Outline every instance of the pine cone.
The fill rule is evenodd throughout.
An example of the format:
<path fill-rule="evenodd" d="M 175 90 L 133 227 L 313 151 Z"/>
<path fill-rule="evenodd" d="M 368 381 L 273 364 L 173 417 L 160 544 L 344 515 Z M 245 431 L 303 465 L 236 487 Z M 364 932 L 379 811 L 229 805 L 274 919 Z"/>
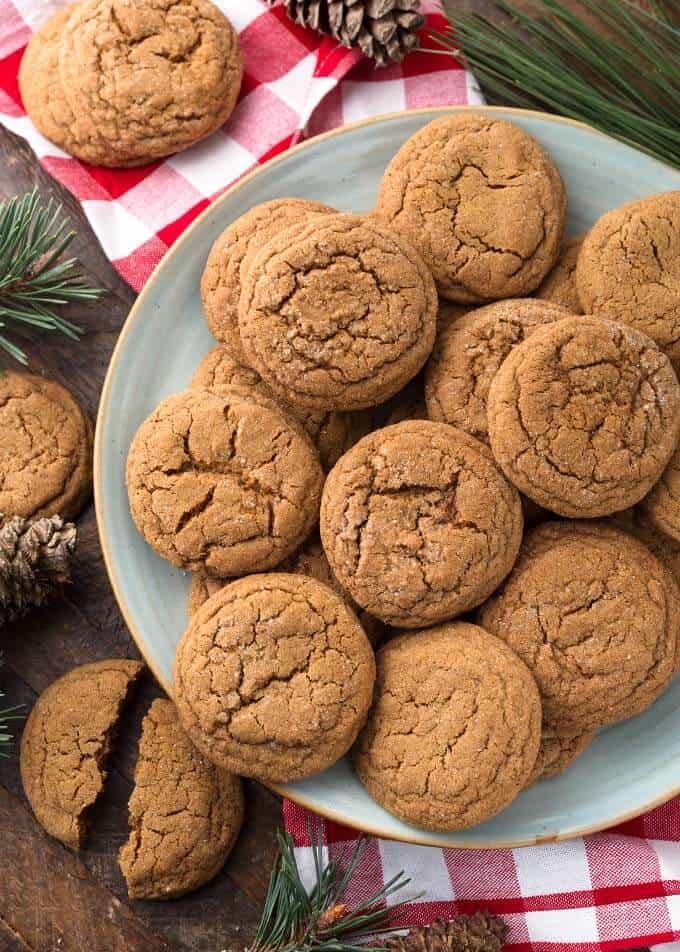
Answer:
<path fill-rule="evenodd" d="M 407 935 L 388 940 L 382 945 L 391 952 L 499 952 L 503 947 L 507 933 L 507 926 L 501 918 L 478 912 L 473 916 L 460 916 L 448 922 L 439 919 L 425 927 L 414 927 Z"/>
<path fill-rule="evenodd" d="M 34 523 L 18 516 L 12 517 L 3 525 L 0 513 L 0 627 L 22 616 L 32 607 L 44 604 L 54 591 L 71 580 L 70 565 L 77 541 L 77 530 L 74 524 L 64 522 L 59 515 L 37 519 Z"/>
<path fill-rule="evenodd" d="M 377 65 L 383 66 L 392 61 L 400 62 L 405 55 L 418 45 L 417 32 L 425 22 L 424 16 L 419 12 L 420 0 L 268 0 L 271 6 L 281 1 L 286 8 L 289 18 L 297 23 L 333 37 L 344 46 L 351 48 L 358 46 L 367 57 L 374 59 Z"/>

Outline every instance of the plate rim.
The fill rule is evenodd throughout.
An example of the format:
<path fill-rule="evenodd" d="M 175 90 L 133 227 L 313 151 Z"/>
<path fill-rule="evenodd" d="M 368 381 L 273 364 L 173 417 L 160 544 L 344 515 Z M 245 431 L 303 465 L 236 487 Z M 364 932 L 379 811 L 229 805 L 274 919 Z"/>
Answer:
<path fill-rule="evenodd" d="M 637 152 L 666 171 L 678 173 L 674 167 L 581 121 L 537 110 L 480 104 L 476 105 L 442 105 L 389 112 L 348 123 L 299 143 L 257 166 L 238 179 L 204 209 L 182 233 L 153 269 L 127 315 L 119 333 L 110 358 L 101 392 L 96 421 L 93 454 L 93 488 L 95 515 L 100 546 L 108 578 L 117 604 L 132 638 L 144 661 L 163 690 L 173 700 L 171 686 L 142 648 L 143 639 L 132 620 L 132 614 L 114 573 L 110 542 L 103 513 L 103 437 L 104 421 L 109 409 L 110 393 L 124 347 L 160 271 L 170 266 L 194 232 L 215 209 L 241 188 L 274 166 L 313 146 L 359 128 L 380 124 L 409 116 L 425 116 L 446 113 L 478 112 L 533 117 L 570 126 L 608 140 L 618 146 Z M 466 840 L 462 831 L 463 838 L 453 846 L 446 838 L 439 839 L 436 832 L 427 831 L 428 840 L 420 839 L 418 832 L 396 835 L 373 824 L 368 825 L 348 818 L 331 807 L 319 808 L 308 796 L 278 784 L 264 784 L 268 788 L 297 805 L 325 818 L 363 833 L 389 840 L 429 847 L 484 850 L 507 849 L 565 841 L 601 831 L 626 822 L 667 802 L 680 793 L 680 783 L 661 796 L 603 822 L 554 833 L 481 843 Z"/>

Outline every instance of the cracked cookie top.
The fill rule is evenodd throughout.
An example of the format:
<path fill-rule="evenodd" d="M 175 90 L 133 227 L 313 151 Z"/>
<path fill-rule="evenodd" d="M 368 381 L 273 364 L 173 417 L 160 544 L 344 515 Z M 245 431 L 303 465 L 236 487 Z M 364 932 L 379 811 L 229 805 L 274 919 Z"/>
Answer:
<path fill-rule="evenodd" d="M 651 337 L 674 360 L 680 359 L 680 190 L 660 194 L 624 205 L 602 216 L 586 237 L 578 257 L 576 278 L 579 296 L 585 310 L 601 317 L 629 324 Z"/>
<path fill-rule="evenodd" d="M 559 259 L 554 267 L 541 284 L 535 293 L 536 298 L 552 302 L 565 308 L 573 314 L 583 314 L 584 310 L 579 297 L 576 282 L 576 269 L 577 261 L 585 236 L 581 234 L 568 239 L 563 245 Z"/>
<path fill-rule="evenodd" d="M 69 392 L 57 383 L 29 374 L 8 371 L 0 377 L 0 514 L 21 516 L 31 518 L 60 514 L 66 520 L 79 514 L 90 494 L 92 479 L 92 428 L 89 420 Z"/>
<path fill-rule="evenodd" d="M 203 307 L 208 326 L 217 340 L 227 343 L 235 356 L 243 360 L 243 355 L 238 325 L 238 307 L 243 277 L 248 266 L 247 262 L 279 232 L 291 226 L 307 222 L 317 214 L 331 213 L 336 211 L 323 204 L 298 198 L 282 198 L 256 205 L 226 228 L 213 244 L 202 276 L 200 288 Z"/>
<path fill-rule="evenodd" d="M 642 500 L 640 508 L 654 525 L 673 539 L 680 542 L 680 448 L 676 448 L 660 479 L 653 487 L 650 493 Z"/>
<path fill-rule="evenodd" d="M 214 767 L 193 745 L 182 728 L 174 705 L 166 699 L 155 699 L 144 719 L 135 774 L 135 786 L 129 801 L 130 836 L 118 855 L 131 899 L 169 899 L 183 895 L 206 883 L 218 873 L 230 853 L 243 822 L 244 802 L 240 778 Z"/>
<path fill-rule="evenodd" d="M 228 577 L 273 567 L 300 545 L 317 521 L 323 474 L 317 453 L 301 426 L 272 402 L 254 392 L 225 387 L 220 393 L 191 389 L 164 400 L 137 431 L 128 456 L 126 478 L 132 516 L 140 532 L 159 554 L 177 566 L 193 571 L 203 570 L 213 577 Z"/>
<path fill-rule="evenodd" d="M 86 0 L 76 8 L 63 29 L 59 55 L 59 77 L 72 113 L 86 122 L 92 133 L 86 142 L 71 142 L 74 154 L 87 161 L 108 166 L 130 166 L 143 164 L 188 147 L 216 130 L 232 113 L 240 89 L 243 67 L 237 36 L 228 20 L 210 0 Z"/>
<path fill-rule="evenodd" d="M 373 705 L 352 754 L 358 776 L 377 803 L 405 822 L 432 830 L 453 831 L 485 821 L 507 806 L 526 785 L 537 757 L 541 725 L 541 706 L 537 687 L 527 667 L 504 643 L 475 625 L 457 622 L 396 637 L 380 649 L 376 657 L 377 673 Z"/>
<path fill-rule="evenodd" d="M 513 347 L 528 337 L 536 327 L 562 319 L 569 313 L 561 307 L 527 298 L 502 301 L 471 311 L 459 318 L 440 333 L 426 368 L 425 381 L 425 395 L 429 418 L 461 428 L 483 442 L 488 443 L 487 398 L 492 379 Z"/>
<path fill-rule="evenodd" d="M 445 424 L 422 421 L 406 421 L 381 429 L 362 439 L 340 459 L 327 478 L 322 499 L 320 528 L 323 545 L 333 572 L 359 605 L 391 625 L 412 628 L 434 624 L 475 607 L 491 594 L 509 572 L 517 554 L 522 532 L 522 515 L 518 492 L 501 476 L 488 449 L 467 434 Z"/>
<path fill-rule="evenodd" d="M 527 783 L 527 787 L 536 782 L 556 776 L 567 770 L 573 763 L 590 745 L 595 735 L 595 731 L 586 731 L 573 735 L 561 736 L 549 725 L 543 723 L 538 754 L 534 768 Z"/>
<path fill-rule="evenodd" d="M 311 223 L 281 232 L 252 260 L 244 280 L 239 309 L 240 334 L 246 357 L 276 393 L 295 405 L 319 409 L 355 410 L 376 405 L 400 390 L 422 367 L 434 343 L 438 298 L 432 278 L 419 253 L 392 230 L 368 216 L 322 215 Z"/>
<path fill-rule="evenodd" d="M 102 791 L 106 774 L 104 768 L 114 730 L 124 703 L 143 666 L 137 661 L 114 659 L 87 664 L 74 669 L 52 683 L 38 698 L 23 729 L 20 756 L 21 777 L 26 796 L 38 820 L 46 831 L 66 845 L 78 850 L 83 845 L 86 829 L 86 812 Z"/>
<path fill-rule="evenodd" d="M 193 618 L 178 647 L 174 667 L 176 702 L 182 723 L 196 745 L 218 766 L 269 783 L 286 783 L 328 768 L 347 752 L 363 724 L 371 701 L 375 674 L 374 653 L 356 617 L 341 596 L 314 579 L 299 575 L 273 573 L 252 576 L 230 583 L 206 602 Z"/>
<path fill-rule="evenodd" d="M 647 708 L 667 686 L 676 669 L 680 623 L 680 592 L 669 572 L 639 540 L 602 523 L 580 522 L 545 523 L 526 535 L 517 564 L 503 587 L 479 610 L 479 624 L 507 642 L 531 669 L 541 692 L 544 720 L 557 734 L 570 735 L 629 718 Z"/>
<path fill-rule="evenodd" d="M 515 125 L 482 115 L 464 114 L 437 118 L 407 140 L 391 162 L 382 178 L 376 209 L 377 215 L 393 225 L 422 252 L 443 297 L 462 304 L 527 295 L 539 285 L 558 257 L 565 222 L 566 195 L 559 171 L 537 141 Z"/>
<path fill-rule="evenodd" d="M 534 330 L 530 338 L 512 349 L 491 383 L 488 398 L 488 421 L 490 441 L 494 456 L 509 479 L 535 502 L 556 513 L 574 518 L 606 515 L 628 507 L 639 501 L 659 478 L 676 445 L 680 423 L 680 387 L 669 360 L 647 336 L 625 325 L 582 316 L 568 318 Z"/>
<path fill-rule="evenodd" d="M 208 353 L 199 365 L 192 379 L 192 387 L 211 390 L 234 385 L 251 389 L 274 401 L 301 423 L 318 449 L 322 464 L 325 470 L 329 471 L 342 454 L 371 429 L 372 415 L 369 410 L 352 412 L 313 410 L 296 407 L 274 394 L 256 371 L 250 367 L 226 344 L 221 344 Z"/>

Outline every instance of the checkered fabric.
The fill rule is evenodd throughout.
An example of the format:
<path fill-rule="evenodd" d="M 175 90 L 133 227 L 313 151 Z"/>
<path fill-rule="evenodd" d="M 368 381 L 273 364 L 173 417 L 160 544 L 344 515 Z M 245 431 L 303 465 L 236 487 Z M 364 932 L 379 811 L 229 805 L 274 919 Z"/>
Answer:
<path fill-rule="evenodd" d="M 412 883 L 387 901 L 393 904 L 418 893 L 424 893 L 417 901 L 409 902 L 393 921 L 396 926 L 424 925 L 439 917 L 446 919 L 481 909 L 502 916 L 509 926 L 508 949 L 517 952 L 606 952 L 660 944 L 659 952 L 680 952 L 680 917 L 680 797 L 651 812 L 606 832 L 565 842 L 507 850 L 434 849 L 370 837 L 351 885 L 350 905 L 375 893 L 386 881 L 403 870 Z M 297 861 L 306 886 L 315 880 L 309 840 L 310 814 L 292 803 L 284 804 L 285 825 L 295 841 Z M 325 820 L 322 825 L 326 854 L 340 858 L 358 836 L 356 831 Z"/>
<path fill-rule="evenodd" d="M 269 9 L 261 0 L 216 0 L 238 30 L 245 60 L 245 75 L 240 101 L 229 122 L 206 141 L 179 155 L 134 170 L 111 170 L 90 166 L 68 156 L 38 133 L 24 113 L 17 85 L 17 71 L 23 50 L 33 31 L 62 4 L 56 0 L 0 0 L 0 122 L 29 142 L 45 168 L 80 200 L 91 225 L 116 269 L 136 289 L 140 289 L 161 257 L 188 224 L 217 196 L 244 173 L 302 139 L 354 120 L 411 107 L 481 102 L 472 77 L 448 56 L 411 54 L 404 63 L 377 72 L 355 51 L 349 51 L 292 24 L 281 8 Z M 580 952 L 623 949 L 680 939 L 680 801 L 676 801 L 609 833 L 564 843 L 516 850 L 472 851 L 427 849 L 371 838 L 347 899 L 353 903 L 379 888 L 386 879 L 403 868 L 423 897 L 407 906 L 399 921 L 403 924 L 426 924 L 434 918 L 484 908 L 504 916 L 510 927 L 510 948 Z M 283 809 L 286 825 L 295 838 L 300 866 L 307 881 L 311 875 L 307 813 L 288 802 Z M 325 822 L 324 838 L 331 853 L 358 835 L 352 830 Z M 446 24 L 434 1 L 424 0 L 430 26 L 440 29 Z M 664 952 L 680 952 L 680 944 L 663 945 Z"/>
<path fill-rule="evenodd" d="M 24 112 L 17 84 L 17 70 L 26 43 L 34 30 L 65 3 L 56 0 L 0 0 L 0 122 L 29 142 L 45 168 L 80 200 L 85 212 L 106 253 L 117 270 L 138 291 L 171 244 L 208 204 L 248 170 L 290 147 L 306 135 L 314 135 L 352 121 L 387 112 L 432 105 L 481 102 L 472 78 L 452 57 L 423 53 L 411 54 L 403 64 L 376 71 L 357 51 L 336 46 L 335 42 L 291 23 L 282 7 L 270 8 L 260 0 L 215 0 L 237 30 L 246 65 L 239 103 L 229 121 L 217 132 L 190 150 L 134 170 L 114 170 L 91 166 L 67 155 L 37 132 Z M 424 2 L 429 27 L 442 29 L 446 23 L 433 0 Z"/>

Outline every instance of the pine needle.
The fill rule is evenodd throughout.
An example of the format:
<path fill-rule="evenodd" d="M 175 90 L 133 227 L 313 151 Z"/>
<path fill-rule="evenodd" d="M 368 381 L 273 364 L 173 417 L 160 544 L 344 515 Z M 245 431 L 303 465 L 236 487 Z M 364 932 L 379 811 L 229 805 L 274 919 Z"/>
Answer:
<path fill-rule="evenodd" d="M 383 952 L 384 947 L 365 943 L 369 939 L 394 930 L 388 926 L 389 916 L 405 904 L 398 903 L 387 909 L 386 898 L 403 888 L 411 881 L 401 871 L 374 894 L 350 910 L 343 901 L 344 893 L 360 861 L 367 844 L 364 837 L 325 864 L 320 821 L 315 829 L 310 827 L 310 836 L 316 883 L 309 894 L 302 883 L 296 861 L 291 834 L 279 832 L 277 836 L 280 852 L 272 872 L 261 920 L 254 943 L 248 952 L 351 952 L 359 948 L 364 952 Z"/>
<path fill-rule="evenodd" d="M 98 299 L 103 292 L 88 285 L 79 272 L 76 259 L 63 257 L 75 235 L 74 231 L 66 231 L 68 221 L 62 217 L 62 206 L 50 200 L 42 206 L 38 190 L 20 197 L 15 196 L 0 203 L 0 351 L 22 364 L 28 364 L 27 355 L 15 338 L 32 338 L 42 331 L 57 331 L 75 340 L 79 339 L 84 329 L 58 315 L 56 309 L 68 303 Z"/>
<path fill-rule="evenodd" d="M 12 742 L 12 736 L 9 732 L 9 722 L 17 719 L 21 716 L 17 713 L 23 705 L 15 705 L 17 706 L 7 708 L 0 710 L 0 757 L 5 757 L 9 756 L 9 748 Z M 2 656 L 0 653 L 0 667 L 3 662 Z M 4 698 L 4 694 L 0 692 L 0 699 Z"/>
<path fill-rule="evenodd" d="M 566 7 L 561 0 L 532 0 L 527 11 L 506 0 L 495 0 L 496 9 L 506 17 L 495 21 L 481 14 L 457 11 L 454 0 L 443 0 L 455 34 L 431 33 L 435 40 L 454 54 L 462 54 L 492 101 L 529 108 L 542 108 L 591 124 L 602 131 L 675 166 L 680 168 L 680 0 L 579 0 L 583 16 Z"/>

